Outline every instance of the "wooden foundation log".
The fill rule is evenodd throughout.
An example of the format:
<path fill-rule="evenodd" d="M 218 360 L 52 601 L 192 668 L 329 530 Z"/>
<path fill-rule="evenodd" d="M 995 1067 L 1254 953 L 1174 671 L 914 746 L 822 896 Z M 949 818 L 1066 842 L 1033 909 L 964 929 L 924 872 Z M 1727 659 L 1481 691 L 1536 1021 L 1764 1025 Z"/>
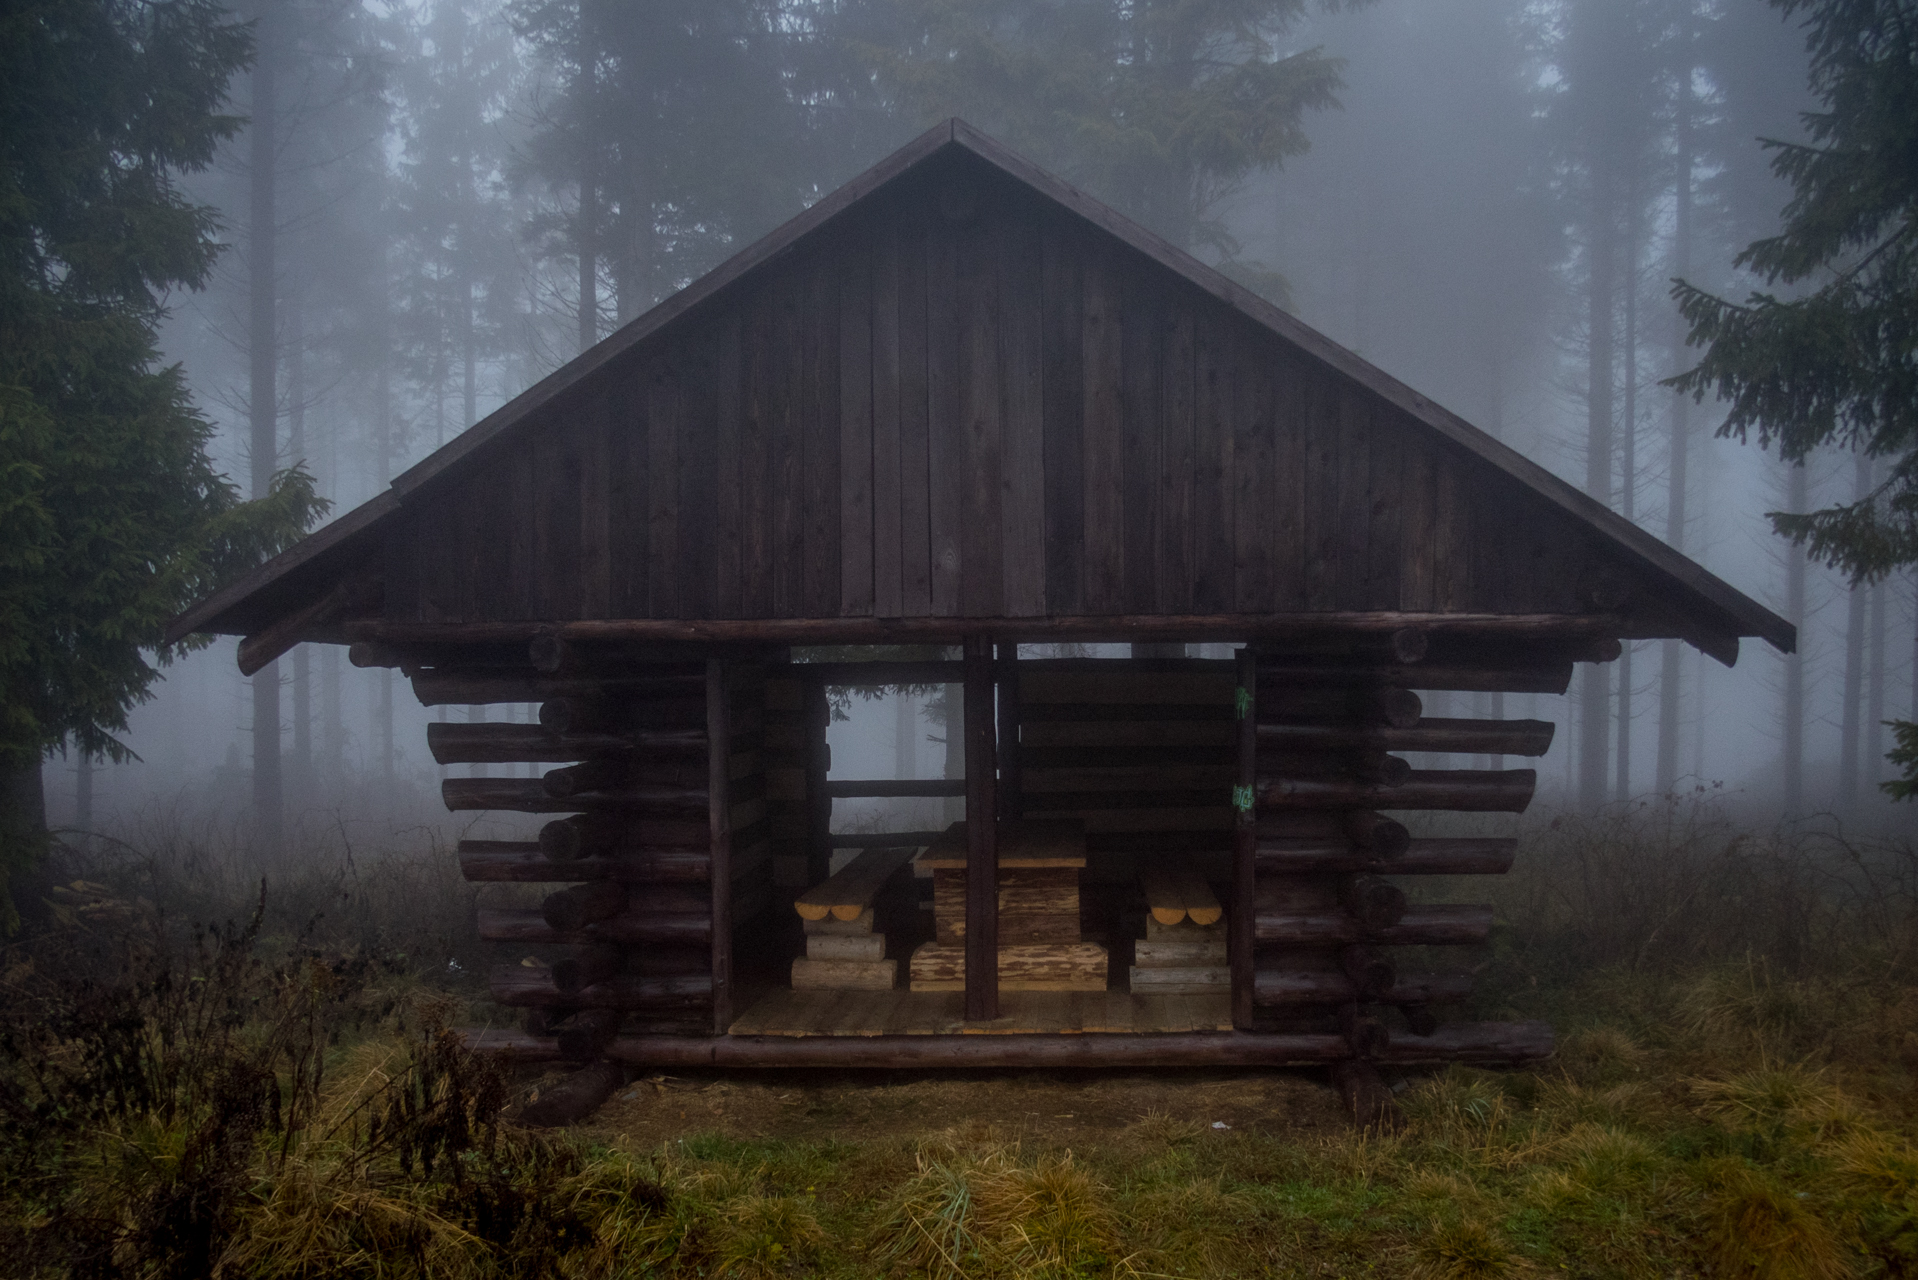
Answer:
<path fill-rule="evenodd" d="M 618 975 L 625 969 L 626 948 L 607 943 L 589 943 L 579 949 L 577 954 L 560 959 L 550 966 L 553 983 L 556 989 L 570 996 L 582 989 Z"/>
<path fill-rule="evenodd" d="M 1473 665 L 1447 666 L 1428 661 L 1417 665 L 1344 666 L 1303 664 L 1260 664 L 1261 702 L 1268 686 L 1277 689 L 1317 688 L 1344 683 L 1356 687 L 1379 685 L 1424 690 L 1449 691 L 1524 692 L 1562 694 L 1569 685 L 1573 665 L 1569 662 L 1499 668 Z"/>
<path fill-rule="evenodd" d="M 1342 812 L 1329 810 L 1293 810 L 1259 815 L 1254 825 L 1258 841 L 1304 839 L 1331 843 L 1344 842 L 1349 849 L 1368 854 L 1376 859 L 1389 860 L 1400 856 L 1410 845 L 1410 831 L 1401 823 L 1371 810 L 1354 809 Z"/>
<path fill-rule="evenodd" d="M 578 933 L 590 925 L 623 913 L 626 909 L 629 895 L 625 885 L 615 881 L 597 881 L 578 884 L 549 895 L 542 904 L 541 916 L 551 928 L 560 933 Z"/>
<path fill-rule="evenodd" d="M 1362 1011 L 1357 1003 L 1349 1003 L 1340 1007 L 1340 1027 L 1354 1058 L 1365 1060 L 1375 1058 L 1387 1050 L 1391 1042 L 1390 1030 L 1375 1017 Z"/>
<path fill-rule="evenodd" d="M 1483 943 L 1490 934 L 1493 912 L 1489 906 L 1467 905 L 1423 905 L 1410 907 L 1397 925 L 1370 931 L 1344 911 L 1309 914 L 1260 911 L 1255 918 L 1255 939 L 1259 944 L 1298 947 L 1332 947 L 1364 942 L 1388 945 L 1465 945 Z"/>
<path fill-rule="evenodd" d="M 1376 990 L 1365 990 L 1347 974 L 1334 970 L 1303 970 L 1260 968 L 1255 972 L 1255 1001 L 1262 1006 L 1331 1006 L 1359 1002 L 1385 1005 L 1418 1006 L 1461 1002 L 1469 997 L 1473 980 L 1470 972 L 1410 973 L 1395 976 L 1389 984 Z"/>
<path fill-rule="evenodd" d="M 1426 1037 L 1433 1035 L 1440 1024 L 1438 1017 L 1423 1002 L 1401 1005 L 1401 1012 L 1410 1030 L 1417 1036 Z"/>
<path fill-rule="evenodd" d="M 705 883 L 710 877 L 710 856 L 701 850 L 651 850 L 557 861 L 547 857 L 537 842 L 461 840 L 458 855 L 463 878 L 470 882 L 556 883 L 614 880 L 632 883 L 664 882 L 677 883 Z"/>
<path fill-rule="evenodd" d="M 702 688 L 702 677 L 667 674 L 650 676 L 604 677 L 543 676 L 529 671 L 520 672 L 435 668 L 421 671 L 412 677 L 415 693 L 423 706 L 543 702 L 561 697 L 597 701 L 609 699 L 650 701 L 650 708 L 679 715 L 682 704 L 704 704 L 696 695 Z M 703 721 L 687 718 L 687 728 Z M 655 717 L 642 717 L 642 722 L 649 722 Z"/>
<path fill-rule="evenodd" d="M 600 813 L 579 815 L 546 823 L 541 830 L 537 845 L 546 856 L 560 862 L 585 857 L 679 850 L 706 853 L 710 844 L 709 823 L 690 818 L 676 819 Z"/>
<path fill-rule="evenodd" d="M 1414 770 L 1401 785 L 1391 786 L 1328 778 L 1283 778 L 1262 780 L 1259 805 L 1275 808 L 1349 808 L 1521 813 L 1528 807 L 1536 787 L 1536 771 L 1527 769 L 1498 771 L 1460 770 Z"/>
<path fill-rule="evenodd" d="M 1405 895 L 1396 885 L 1374 876 L 1355 876 L 1342 887 L 1341 902 L 1367 932 L 1376 932 L 1400 923 L 1407 910 Z"/>
<path fill-rule="evenodd" d="M 1395 1132 L 1404 1127 L 1405 1117 L 1391 1089 L 1385 1084 L 1374 1063 L 1363 1060 L 1349 1060 L 1335 1065 L 1332 1069 L 1333 1084 L 1338 1090 L 1355 1125 L 1365 1131 Z"/>
<path fill-rule="evenodd" d="M 560 1057 L 570 1061 L 589 1061 L 599 1057 L 619 1033 L 623 1020 L 622 1012 L 614 1009 L 584 1009 L 570 1013 L 556 1028 L 556 1046 Z"/>
<path fill-rule="evenodd" d="M 707 942 L 712 934 L 710 911 L 673 913 L 646 910 L 630 911 L 595 922 L 578 931 L 555 930 L 535 908 L 486 908 L 477 911 L 477 931 L 481 939 L 536 944 L 564 944 L 601 941 L 625 944 L 697 944 Z"/>
<path fill-rule="evenodd" d="M 1350 723 L 1408 728 L 1419 722 L 1423 705 L 1417 695 L 1404 687 L 1331 686 L 1309 683 L 1294 685 L 1261 683 L 1258 694 L 1260 723 Z"/>
<path fill-rule="evenodd" d="M 1535 637 L 1531 638 L 1446 635 L 1434 637 L 1425 660 L 1436 665 L 1478 668 L 1528 668 L 1553 667 L 1583 662 L 1604 663 L 1616 660 L 1623 653 L 1620 640 L 1611 636 L 1597 635 L 1581 637 Z"/>
<path fill-rule="evenodd" d="M 1556 729 L 1551 722 L 1532 720 L 1511 721 L 1421 718 L 1415 725 L 1405 728 L 1378 726 L 1306 724 L 1262 724 L 1257 727 L 1261 749 L 1295 753 L 1348 750 L 1437 752 L 1461 754 L 1540 756 L 1547 753 Z"/>
<path fill-rule="evenodd" d="M 1025 1068 L 1267 1067 L 1327 1064 L 1350 1060 L 1350 1047 L 1338 1034 L 1226 1032 L 1222 1033 L 1122 1034 L 903 1035 L 866 1037 L 706 1036 L 661 1034 L 621 1036 L 605 1048 L 608 1059 L 654 1069 L 692 1068 L 749 1069 L 811 1068 L 849 1070 Z M 1519 1023 L 1448 1023 L 1429 1037 L 1395 1037 L 1381 1059 L 1390 1064 L 1419 1065 L 1455 1060 L 1486 1066 L 1523 1063 L 1551 1056 L 1552 1030 L 1542 1022 Z M 511 1031 L 467 1029 L 460 1033 L 471 1049 L 502 1053 L 524 1063 L 557 1059 L 555 1040 Z"/>
<path fill-rule="evenodd" d="M 450 811 L 504 811 L 534 813 L 594 811 L 615 811 L 642 814 L 703 814 L 709 809 L 706 789 L 637 784 L 614 792 L 588 792 L 557 799 L 547 793 L 542 780 L 506 778 L 447 778 L 441 784 L 443 802 Z"/>
<path fill-rule="evenodd" d="M 1382 785 L 1401 785 L 1410 775 L 1412 765 L 1401 757 L 1371 749 L 1328 750 L 1313 754 L 1260 753 L 1257 760 L 1258 786 L 1262 789 L 1283 778 L 1351 778 Z"/>
<path fill-rule="evenodd" d="M 1355 850 L 1348 842 L 1274 839 L 1260 841 L 1255 854 L 1255 866 L 1261 875 L 1297 875 L 1324 872 L 1347 872 L 1404 875 L 1505 874 L 1514 861 L 1518 841 L 1512 838 L 1457 837 L 1409 839 L 1406 851 L 1395 859 L 1381 858 Z"/>
<path fill-rule="evenodd" d="M 618 791 L 634 780 L 630 761 L 623 759 L 594 759 L 580 764 L 546 771 L 539 780 L 546 795 L 555 798 L 568 798 L 585 793 Z"/>
<path fill-rule="evenodd" d="M 1354 663 L 1416 664 L 1425 660 L 1434 639 L 1429 627 L 1405 626 L 1384 634 L 1354 634 L 1350 632 L 1329 632 L 1316 635 L 1305 634 L 1278 641 L 1253 643 L 1252 651 L 1260 666 L 1276 663 L 1330 661 Z"/>
<path fill-rule="evenodd" d="M 1438 1026 L 1429 1036 L 1397 1037 L 1380 1060 L 1405 1065 L 1452 1062 L 1480 1065 L 1506 1065 L 1540 1060 L 1551 1056 L 1555 1045 L 1550 1025 L 1541 1021 L 1517 1022 L 1453 1022 Z"/>
<path fill-rule="evenodd" d="M 544 1088 L 519 1114 L 520 1122 L 530 1127 L 549 1128 L 573 1124 L 587 1119 L 624 1083 L 626 1067 L 610 1061 L 591 1062 L 562 1081 Z"/>
<path fill-rule="evenodd" d="M 506 1006 L 566 1006 L 626 1010 L 699 1009 L 710 1005 L 712 982 L 710 974 L 614 977 L 571 994 L 559 992 L 548 969 L 513 965 L 495 966 L 488 979 L 493 1001 Z"/>

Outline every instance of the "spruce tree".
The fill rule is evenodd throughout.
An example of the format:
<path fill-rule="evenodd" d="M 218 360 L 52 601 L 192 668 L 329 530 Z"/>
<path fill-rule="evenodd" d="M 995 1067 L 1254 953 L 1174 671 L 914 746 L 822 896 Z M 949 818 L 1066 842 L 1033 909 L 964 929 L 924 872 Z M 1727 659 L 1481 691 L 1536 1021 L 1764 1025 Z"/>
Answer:
<path fill-rule="evenodd" d="M 229 80 L 248 61 L 250 33 L 213 0 L 47 0 L 0 15 L 0 461 L 0 760 L 1 874 L 11 879 L 37 851 L 44 816 L 37 770 L 48 753 L 68 746 L 88 757 L 131 758 L 117 735 L 169 656 L 161 641 L 164 624 L 185 605 L 292 540 L 321 510 L 304 472 L 281 473 L 261 500 L 247 503 L 206 454 L 212 427 L 194 408 L 178 368 L 160 366 L 154 336 L 169 289 L 201 287 L 218 251 L 216 215 L 179 194 L 175 175 L 204 167 L 242 122 L 222 111 Z M 0 916 L 13 917 L 12 898 L 0 882 Z"/>
<path fill-rule="evenodd" d="M 1757 440 L 1789 463 L 1800 463 L 1818 448 L 1835 445 L 1885 460 L 1880 481 L 1855 502 L 1811 512 L 1777 512 L 1770 515 L 1775 531 L 1862 584 L 1918 562 L 1918 0 L 1772 0 L 1787 18 L 1802 17 L 1811 58 L 1811 85 L 1821 109 L 1805 113 L 1806 143 L 1766 140 L 1774 172 L 1792 185 L 1781 233 L 1752 242 L 1736 260 L 1769 284 L 1797 292 L 1755 291 L 1739 304 L 1682 281 L 1673 288 L 1694 345 L 1705 348 L 1699 363 L 1672 383 L 1697 397 L 1714 392 L 1731 406 L 1720 434 Z M 1908 773 L 1885 788 L 1902 799 L 1918 793 L 1918 725 L 1902 724 L 1893 757 Z"/>

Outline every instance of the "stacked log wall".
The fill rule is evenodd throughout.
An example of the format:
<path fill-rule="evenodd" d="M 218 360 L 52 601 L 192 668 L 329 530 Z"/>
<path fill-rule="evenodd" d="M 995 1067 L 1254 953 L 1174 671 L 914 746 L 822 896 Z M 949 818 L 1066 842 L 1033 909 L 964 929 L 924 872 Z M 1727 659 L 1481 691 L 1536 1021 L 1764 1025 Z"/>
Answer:
<path fill-rule="evenodd" d="M 481 908 L 478 924 L 482 939 L 549 947 L 547 965 L 498 964 L 488 977 L 495 1001 L 526 1010 L 527 1031 L 552 1036 L 573 1056 L 593 1057 L 621 1033 L 719 1034 L 730 1020 L 730 955 L 732 934 L 772 906 L 771 865 L 781 809 L 767 761 L 783 761 L 778 726 L 769 733 L 767 702 L 781 699 L 759 662 L 634 661 L 618 651 L 555 656 L 534 643 L 531 668 L 505 654 L 418 654 L 410 671 L 422 703 L 525 700 L 544 693 L 539 724 L 435 724 L 428 742 L 440 764 L 486 761 L 554 764 L 538 778 L 448 778 L 441 787 L 448 809 L 551 814 L 531 841 L 464 840 L 458 849 L 463 875 L 470 881 L 551 885 L 541 906 Z"/>

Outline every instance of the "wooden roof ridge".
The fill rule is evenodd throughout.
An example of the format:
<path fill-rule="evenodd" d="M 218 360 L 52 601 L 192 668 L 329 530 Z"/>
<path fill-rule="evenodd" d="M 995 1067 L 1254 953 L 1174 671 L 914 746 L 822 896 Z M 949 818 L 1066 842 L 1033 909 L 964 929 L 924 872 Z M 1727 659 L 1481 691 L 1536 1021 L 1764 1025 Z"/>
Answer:
<path fill-rule="evenodd" d="M 1683 587 L 1736 624 L 1738 634 L 1760 637 L 1784 653 L 1795 649 L 1796 627 L 1686 556 L 1538 464 L 1188 253 L 954 116 L 936 125 L 542 379 L 393 479 L 391 487 L 177 616 L 165 631 L 169 644 L 203 627 L 254 593 L 348 545 L 397 515 L 408 497 L 509 434 L 540 407 L 591 377 L 663 329 L 769 264 L 883 187 L 951 147 L 962 148 L 1136 251 L 1378 396 L 1585 525 L 1646 569 Z"/>

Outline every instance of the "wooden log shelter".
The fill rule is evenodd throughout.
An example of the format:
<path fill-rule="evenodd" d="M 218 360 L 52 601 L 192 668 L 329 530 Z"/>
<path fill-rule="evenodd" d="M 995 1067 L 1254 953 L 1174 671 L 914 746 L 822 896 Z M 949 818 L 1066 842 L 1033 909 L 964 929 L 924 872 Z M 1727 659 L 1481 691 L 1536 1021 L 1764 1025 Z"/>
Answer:
<path fill-rule="evenodd" d="M 536 839 L 460 843 L 469 880 L 552 886 L 541 905 L 481 911 L 480 934 L 502 942 L 493 999 L 526 1010 L 525 1025 L 474 1039 L 528 1058 L 670 1066 L 1136 1066 L 1333 1064 L 1346 1091 L 1367 1096 L 1379 1064 L 1525 1061 L 1551 1052 L 1549 1027 L 1459 1020 L 1470 974 L 1433 956 L 1486 941 L 1494 912 L 1406 891 L 1429 878 L 1503 873 L 1516 854 L 1512 839 L 1413 837 L 1417 812 L 1522 812 L 1537 783 L 1532 769 L 1416 767 L 1406 753 L 1532 759 L 1551 745 L 1549 723 L 1426 717 L 1431 691 L 1564 693 L 1577 663 L 1610 661 L 1633 638 L 1681 638 L 1729 665 L 1743 636 L 1791 649 L 1791 626 L 1626 520 L 1236 284 L 956 120 L 942 124 L 559 370 L 399 477 L 390 488 L 179 617 L 170 632 L 234 634 L 248 674 L 302 641 L 348 644 L 354 665 L 397 668 L 426 705 L 537 704 L 537 723 L 436 723 L 427 742 L 442 765 L 545 765 L 540 777 L 447 777 L 449 809 L 545 815 Z M 831 690 L 929 684 L 962 689 L 964 779 L 852 779 L 833 771 L 826 740 Z M 945 831 L 834 833 L 835 799 L 963 794 L 966 822 Z M 1029 647 L 1066 640 L 1130 647 L 1131 658 L 1039 658 Z M 1180 643 L 1231 643 L 1231 660 L 1166 656 Z M 926 661 L 857 660 L 877 645 L 919 645 Z"/>

